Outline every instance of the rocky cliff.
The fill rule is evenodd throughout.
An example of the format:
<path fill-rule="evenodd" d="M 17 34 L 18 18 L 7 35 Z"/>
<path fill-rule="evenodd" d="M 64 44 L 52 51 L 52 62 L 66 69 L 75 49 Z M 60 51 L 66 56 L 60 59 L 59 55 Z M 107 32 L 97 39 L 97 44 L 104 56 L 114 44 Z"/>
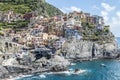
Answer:
<path fill-rule="evenodd" d="M 70 62 L 66 59 L 63 58 L 63 57 L 57 55 L 53 56 L 51 59 L 47 59 L 44 57 L 31 63 L 27 62 L 29 63 L 26 65 L 27 66 L 19 64 L 15 58 L 11 58 L 7 60 L 3 61 L 2 66 L 0 66 L 0 79 L 3 79 L 13 77 L 13 76 L 16 77 L 22 74 L 23 75 L 34 74 L 43 72 L 52 71 L 65 71 L 70 64 Z M 22 63 L 22 60 L 21 61 Z"/>
<path fill-rule="evenodd" d="M 117 56 L 116 51 L 118 47 L 116 41 L 112 41 L 111 43 L 107 43 L 101 44 L 101 45 L 93 41 L 87 40 L 80 40 L 72 39 L 74 40 L 67 41 L 63 46 L 61 51 L 64 56 L 69 59 L 80 59 L 84 60 L 94 58 L 100 58 L 104 57 L 109 58 Z"/>

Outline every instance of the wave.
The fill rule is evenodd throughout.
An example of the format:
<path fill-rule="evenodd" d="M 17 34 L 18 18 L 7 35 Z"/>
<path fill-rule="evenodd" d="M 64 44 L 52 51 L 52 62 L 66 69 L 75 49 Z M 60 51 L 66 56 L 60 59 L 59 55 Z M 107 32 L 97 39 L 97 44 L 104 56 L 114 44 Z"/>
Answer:
<path fill-rule="evenodd" d="M 49 75 L 55 75 L 53 74 L 57 75 L 55 74 L 61 74 L 59 75 L 64 74 L 69 76 L 72 75 L 77 75 L 87 72 L 87 70 L 80 69 L 78 72 L 75 72 L 75 70 L 71 68 L 72 69 L 70 69 L 67 71 L 56 72 L 52 72 L 46 73 L 48 72 L 43 73 L 38 76 L 40 78 L 46 78 L 48 74 Z M 28 77 L 32 77 L 34 75 L 18 75 L 20 76 L 13 78 L 13 77 L 10 79 L 6 79 L 9 80 L 18 80 L 22 78 Z"/>
<path fill-rule="evenodd" d="M 71 63 L 72 66 L 76 65 L 76 63 Z"/>
<path fill-rule="evenodd" d="M 63 74 L 70 75 L 77 74 L 81 74 L 87 72 L 87 70 L 84 70 L 80 69 L 80 70 L 76 72 L 72 69 L 67 70 L 69 71 L 56 72 L 51 72 L 46 74 Z"/>
<path fill-rule="evenodd" d="M 69 71 L 74 71 L 74 69 L 70 68 Z"/>
<path fill-rule="evenodd" d="M 45 78 L 47 77 L 43 74 L 39 75 L 40 78 Z"/>
<path fill-rule="evenodd" d="M 23 74 L 19 75 L 18 77 L 12 77 L 9 79 L 6 80 L 18 80 L 25 77 L 29 77 L 33 75 L 21 75 Z"/>

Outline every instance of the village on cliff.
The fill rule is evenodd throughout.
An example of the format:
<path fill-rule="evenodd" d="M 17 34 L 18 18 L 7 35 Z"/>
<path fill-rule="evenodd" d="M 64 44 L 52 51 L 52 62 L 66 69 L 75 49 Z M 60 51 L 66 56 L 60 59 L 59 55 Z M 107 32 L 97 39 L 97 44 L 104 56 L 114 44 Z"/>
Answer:
<path fill-rule="evenodd" d="M 40 54 L 41 57 L 46 57 L 44 56 L 52 55 L 56 54 L 57 51 L 62 48 L 62 47 L 65 43 L 67 41 L 71 39 L 82 39 L 97 40 L 96 35 L 97 36 L 100 35 L 109 35 L 109 26 L 105 26 L 104 20 L 103 17 L 95 15 L 90 15 L 90 13 L 79 12 L 75 11 L 68 14 L 61 15 L 57 15 L 52 17 L 41 16 L 37 16 L 33 13 L 27 13 L 24 15 L 22 17 L 17 14 L 14 14 L 13 11 L 9 11 L 4 14 L 4 15 L 0 17 L 0 21 L 10 23 L 19 20 L 30 20 L 30 23 L 29 23 L 27 28 L 22 29 L 18 31 L 16 31 L 10 28 L 2 30 L 1 33 L 0 40 L 1 38 L 1 45 L 3 45 L 0 52 L 1 58 L 1 59 L 6 60 L 4 59 L 9 59 L 10 57 L 25 58 L 25 56 L 28 56 L 34 53 L 39 54 Z M 99 32 L 102 32 L 102 34 L 99 34 Z M 92 36 L 95 34 L 96 36 Z"/>
<path fill-rule="evenodd" d="M 65 43 L 67 41 L 71 39 L 82 39 L 97 40 L 96 36 L 100 35 L 109 35 L 109 26 L 105 26 L 104 20 L 103 17 L 95 15 L 91 15 L 90 13 L 79 12 L 75 11 L 68 14 L 61 15 L 57 15 L 52 17 L 40 16 L 36 16 L 33 12 L 24 14 L 26 15 L 20 16 L 18 14 L 14 14 L 13 11 L 9 11 L 4 14 L 4 15 L 0 17 L 0 21 L 10 23 L 19 20 L 30 20 L 30 22 L 27 27 L 18 31 L 16 31 L 10 28 L 5 29 L 1 31 L 0 30 L 1 34 L 0 38 L 1 40 L 1 45 L 3 45 L 0 52 L 1 58 L 3 60 L 11 58 L 9 57 L 26 58 L 25 56 L 28 56 L 34 53 L 39 54 L 40 54 L 41 58 L 43 55 L 43 57 L 56 54 L 57 51 L 62 48 L 62 47 Z M 102 34 L 100 33 L 98 32 L 102 32 Z M 94 34 L 95 36 L 93 36 Z"/>

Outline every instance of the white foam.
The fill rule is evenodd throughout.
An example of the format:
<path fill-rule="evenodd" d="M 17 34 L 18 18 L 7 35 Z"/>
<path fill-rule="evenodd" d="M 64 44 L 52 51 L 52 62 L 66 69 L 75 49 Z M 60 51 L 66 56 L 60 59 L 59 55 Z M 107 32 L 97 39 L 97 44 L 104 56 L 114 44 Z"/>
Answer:
<path fill-rule="evenodd" d="M 38 76 L 41 78 L 46 78 L 46 76 L 42 74 Z"/>
<path fill-rule="evenodd" d="M 65 71 L 62 73 L 69 75 L 73 74 L 69 71 Z"/>
<path fill-rule="evenodd" d="M 33 76 L 31 75 L 20 75 L 17 77 L 12 77 L 9 79 L 6 80 L 14 80 L 26 77 Z"/>
<path fill-rule="evenodd" d="M 72 73 L 75 74 L 80 74 L 86 72 L 86 70 L 82 70 L 80 69 L 79 71 Z"/>
<path fill-rule="evenodd" d="M 73 64 L 73 66 L 77 64 L 75 63 L 71 63 L 72 66 Z"/>
<path fill-rule="evenodd" d="M 77 74 L 81 74 L 87 71 L 85 70 L 81 70 L 81 68 L 78 72 L 74 73 L 76 72 L 72 69 L 69 69 L 69 71 L 55 72 L 51 72 L 46 74 L 64 74 L 68 75 Z"/>
<path fill-rule="evenodd" d="M 54 74 L 65 74 L 70 75 L 72 73 L 69 71 L 62 71 L 60 72 L 53 72 L 47 73 L 48 75 L 51 74 L 49 75 Z"/>
<path fill-rule="evenodd" d="M 81 74 L 86 72 L 86 70 L 81 70 L 81 69 L 77 72 L 75 73 L 73 69 L 71 69 L 73 68 L 69 69 L 69 71 L 56 72 L 52 72 L 46 73 L 39 75 L 40 78 L 46 78 L 45 74 L 49 74 L 47 75 L 51 74 L 49 75 L 54 74 L 66 74 L 67 75 L 78 74 L 76 75 Z M 14 80 L 26 77 L 33 76 L 31 75 L 20 75 L 17 77 L 10 77 L 10 79 L 5 79 L 8 80 Z"/>
<path fill-rule="evenodd" d="M 73 71 L 72 67 L 71 69 L 70 67 L 69 71 Z"/>

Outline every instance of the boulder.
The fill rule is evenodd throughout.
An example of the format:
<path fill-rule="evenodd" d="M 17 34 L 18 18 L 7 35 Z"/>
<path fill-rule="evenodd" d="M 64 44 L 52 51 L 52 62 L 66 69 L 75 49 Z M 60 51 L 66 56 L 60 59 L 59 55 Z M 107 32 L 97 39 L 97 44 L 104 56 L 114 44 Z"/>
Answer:
<path fill-rule="evenodd" d="M 62 65 L 55 65 L 51 67 L 51 71 L 56 72 L 67 71 L 68 70 L 66 66 Z"/>
<path fill-rule="evenodd" d="M 66 59 L 63 57 L 56 55 L 54 57 L 49 60 L 49 61 L 52 66 L 59 65 L 67 66 L 70 65 L 70 62 Z"/>
<path fill-rule="evenodd" d="M 56 72 L 59 71 L 57 72 L 62 71 L 66 71 L 68 66 L 70 65 L 70 62 L 66 59 L 63 57 L 56 55 L 55 54 L 54 58 L 51 58 L 49 62 L 50 62 L 51 66 L 51 70 Z"/>

